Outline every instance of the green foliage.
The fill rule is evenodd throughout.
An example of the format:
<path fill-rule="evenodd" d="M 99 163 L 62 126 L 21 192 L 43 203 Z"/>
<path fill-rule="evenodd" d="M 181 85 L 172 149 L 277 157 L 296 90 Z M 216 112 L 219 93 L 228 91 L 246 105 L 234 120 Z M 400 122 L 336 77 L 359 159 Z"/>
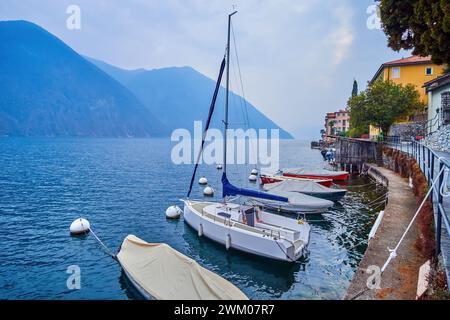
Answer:
<path fill-rule="evenodd" d="M 397 120 L 423 110 L 425 106 L 421 100 L 420 95 L 413 85 L 409 84 L 404 86 L 388 81 L 378 80 L 369 85 L 367 89 L 359 94 L 351 98 L 348 103 L 348 109 L 350 110 L 351 124 L 355 135 L 367 130 L 369 125 L 373 125 L 381 128 L 384 133 L 388 132 L 390 126 Z"/>
<path fill-rule="evenodd" d="M 388 37 L 388 46 L 397 51 L 401 49 L 413 49 L 413 55 L 426 56 L 431 55 L 434 63 L 439 64 L 450 64 L 450 1 L 446 0 L 377 0 L 380 4 L 380 13 L 384 31 Z"/>

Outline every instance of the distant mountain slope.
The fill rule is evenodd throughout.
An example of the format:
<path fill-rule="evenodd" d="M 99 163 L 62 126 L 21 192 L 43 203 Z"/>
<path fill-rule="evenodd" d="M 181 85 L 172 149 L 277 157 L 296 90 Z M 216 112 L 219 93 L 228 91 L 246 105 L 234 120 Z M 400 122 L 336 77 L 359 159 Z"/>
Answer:
<path fill-rule="evenodd" d="M 153 114 L 125 87 L 78 54 L 60 40 L 37 25 L 24 21 L 0 21 L 0 135 L 53 136 L 135 137 L 143 137 L 167 135 L 169 132 Z"/>
<path fill-rule="evenodd" d="M 184 128 L 192 130 L 194 120 L 205 120 L 207 115 L 215 84 L 215 80 L 208 78 L 190 67 L 176 67 L 151 70 L 124 70 L 95 59 L 87 58 L 104 71 L 119 81 L 138 97 L 145 106 L 163 122 L 169 129 Z M 268 118 L 247 101 L 247 110 L 250 128 L 280 129 L 280 138 L 291 139 L 291 135 Z M 233 127 L 245 127 L 242 101 L 240 97 L 232 93 L 230 97 L 230 121 Z M 221 127 L 221 121 L 223 114 L 224 89 L 222 88 L 218 98 L 218 102 L 213 123 L 214 127 Z"/>

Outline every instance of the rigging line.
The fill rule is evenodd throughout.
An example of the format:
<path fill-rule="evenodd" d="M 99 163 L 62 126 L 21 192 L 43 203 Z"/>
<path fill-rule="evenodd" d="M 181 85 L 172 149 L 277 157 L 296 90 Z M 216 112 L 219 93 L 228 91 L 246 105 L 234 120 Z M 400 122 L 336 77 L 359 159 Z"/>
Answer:
<path fill-rule="evenodd" d="M 243 102 L 244 106 L 244 112 L 245 110 L 244 116 L 247 123 L 248 128 L 250 128 L 250 122 L 248 114 L 248 108 L 246 99 L 245 94 L 240 65 L 235 36 L 233 24 L 231 22 L 231 28 L 234 47 L 234 49 L 236 57 L 236 61 L 238 69 L 239 76 L 242 94 L 241 98 Z M 256 152 L 257 150 L 257 146 L 256 149 L 252 142 L 250 138 L 249 140 L 249 145 L 251 145 L 252 151 L 255 156 L 257 156 L 257 161 L 256 166 L 258 169 L 259 165 L 259 158 Z"/>

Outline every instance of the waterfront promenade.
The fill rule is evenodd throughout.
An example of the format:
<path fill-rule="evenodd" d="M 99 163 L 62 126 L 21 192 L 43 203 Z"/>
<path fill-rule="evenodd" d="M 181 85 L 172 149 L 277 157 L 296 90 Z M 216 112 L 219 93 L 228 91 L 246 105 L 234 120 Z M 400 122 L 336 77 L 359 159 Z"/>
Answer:
<path fill-rule="evenodd" d="M 367 268 L 374 266 L 382 267 L 389 256 L 388 248 L 394 248 L 409 224 L 418 207 L 418 202 L 408 184 L 408 180 L 401 177 L 392 171 L 375 165 L 371 165 L 388 180 L 389 200 L 384 216 L 374 238 L 371 240 L 347 291 L 345 299 L 380 300 L 385 299 L 394 300 L 415 299 L 418 278 L 419 268 L 427 259 L 423 257 L 415 245 L 418 235 L 418 230 L 416 222 L 406 236 L 397 253 L 397 257 L 393 259 L 381 277 L 380 289 L 369 289 L 366 284 L 371 273 L 366 273 Z"/>

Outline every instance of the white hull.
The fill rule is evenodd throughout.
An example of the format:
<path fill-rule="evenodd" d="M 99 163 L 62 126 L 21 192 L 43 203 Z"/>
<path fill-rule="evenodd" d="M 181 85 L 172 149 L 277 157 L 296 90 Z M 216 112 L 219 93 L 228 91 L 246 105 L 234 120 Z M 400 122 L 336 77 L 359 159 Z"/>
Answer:
<path fill-rule="evenodd" d="M 283 217 L 274 214 L 262 213 L 265 223 L 272 223 L 271 226 L 276 223 L 284 222 L 285 231 L 287 230 L 286 225 L 297 231 L 291 234 L 283 233 L 284 231 L 269 230 L 264 228 L 264 223 L 257 222 L 254 228 L 248 226 L 233 219 L 224 219 L 213 214 L 207 214 L 208 211 L 214 210 L 214 206 L 219 211 L 225 211 L 224 204 L 214 203 L 199 202 L 184 200 L 184 219 L 186 223 L 202 235 L 214 241 L 234 249 L 268 258 L 284 261 L 295 261 L 302 257 L 306 252 L 306 248 L 309 241 L 309 236 L 310 228 L 308 224 L 299 225 L 296 220 Z M 236 208 L 237 204 L 227 204 L 227 206 Z M 231 209 L 227 212 L 233 213 Z"/>

